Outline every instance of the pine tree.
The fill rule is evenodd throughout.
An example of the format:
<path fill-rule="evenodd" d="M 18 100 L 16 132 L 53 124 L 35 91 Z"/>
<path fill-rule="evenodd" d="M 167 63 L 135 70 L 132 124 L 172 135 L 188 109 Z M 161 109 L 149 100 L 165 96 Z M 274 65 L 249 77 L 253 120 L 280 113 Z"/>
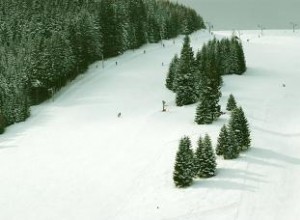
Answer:
<path fill-rule="evenodd" d="M 250 132 L 249 126 L 248 122 L 246 118 L 243 110 L 241 106 L 238 110 L 239 112 L 240 130 L 241 139 L 240 148 L 241 151 L 245 151 L 249 149 L 251 143 Z"/>
<path fill-rule="evenodd" d="M 235 108 L 231 113 L 228 127 L 229 129 L 233 134 L 231 134 L 231 138 L 234 137 L 236 143 L 239 151 L 241 150 L 242 142 L 241 125 L 240 116 L 239 108 Z"/>
<path fill-rule="evenodd" d="M 201 97 L 205 97 L 210 101 L 210 105 L 209 108 L 212 114 L 213 120 L 217 119 L 221 114 L 221 108 L 219 104 L 219 100 L 221 96 L 221 90 L 222 80 L 220 72 L 219 61 L 218 54 L 216 49 L 218 44 L 215 38 L 214 40 L 209 42 L 208 45 L 207 55 L 207 59 L 204 71 L 203 75 L 202 73 L 203 79 L 202 87 L 203 86 L 202 90 L 200 94 L 200 100 L 202 99 Z"/>
<path fill-rule="evenodd" d="M 216 148 L 216 154 L 219 156 L 224 155 L 224 152 L 228 149 L 229 145 L 229 140 L 228 133 L 226 125 L 224 125 L 221 129 L 218 139 L 218 142 Z"/>
<path fill-rule="evenodd" d="M 220 73 L 223 75 L 230 74 L 231 64 L 230 58 L 231 54 L 230 45 L 230 40 L 227 38 L 223 38 L 220 42 Z"/>
<path fill-rule="evenodd" d="M 174 82 L 174 80 L 176 76 L 177 68 L 179 60 L 178 55 L 177 57 L 177 53 L 172 60 L 170 65 L 168 74 L 166 80 L 166 87 L 171 90 L 174 91 L 175 91 L 176 86 Z"/>
<path fill-rule="evenodd" d="M 192 150 L 191 142 L 189 138 L 190 137 L 185 136 L 180 140 L 179 149 L 177 153 L 176 158 L 174 170 L 173 177 L 174 182 L 177 187 L 187 187 L 191 185 L 193 181 L 194 171 L 195 171 L 194 162 L 194 154 Z"/>
<path fill-rule="evenodd" d="M 238 158 L 239 154 L 239 146 L 237 142 L 237 138 L 234 131 L 232 127 L 229 127 L 228 130 L 228 144 L 227 148 L 222 149 L 224 150 L 223 153 L 224 159 L 233 159 Z"/>
<path fill-rule="evenodd" d="M 206 134 L 204 140 L 202 141 L 201 137 L 198 142 L 198 147 L 196 153 L 196 158 L 197 164 L 198 165 L 194 166 L 198 168 L 197 176 L 204 178 L 207 178 L 215 175 L 216 169 L 216 158 L 212 145 L 210 137 Z"/>
<path fill-rule="evenodd" d="M 203 141 L 202 137 L 200 136 L 198 141 L 197 143 L 197 147 L 194 157 L 194 167 L 195 169 L 194 174 L 195 178 L 197 176 L 199 177 L 203 168 L 202 163 L 203 165 L 203 161 L 202 157 L 204 149 L 202 148 L 204 148 Z"/>
<path fill-rule="evenodd" d="M 198 124 L 210 124 L 212 123 L 214 119 L 213 114 L 210 109 L 211 103 L 209 98 L 205 96 L 202 96 L 200 102 L 197 106 L 196 111 L 195 122 Z"/>
<path fill-rule="evenodd" d="M 176 102 L 177 106 L 181 106 L 195 103 L 197 101 L 198 97 L 197 90 L 196 75 L 195 75 L 193 51 L 190 45 L 190 39 L 187 35 L 184 39 L 184 42 L 183 47 L 181 51 L 181 55 L 180 60 L 178 64 L 178 71 L 177 71 L 175 80 Z"/>
<path fill-rule="evenodd" d="M 219 104 L 219 100 L 221 96 L 221 90 L 220 92 L 222 82 L 220 73 L 218 71 L 216 55 L 214 53 L 213 44 L 208 44 L 206 50 L 206 45 L 203 49 L 201 55 L 199 63 L 201 63 L 200 70 L 200 82 L 198 83 L 199 99 L 199 103 L 196 110 L 195 122 L 198 124 L 210 124 L 221 115 L 221 108 Z"/>
<path fill-rule="evenodd" d="M 238 60 L 239 70 L 238 74 L 242 74 L 246 71 L 247 67 L 246 66 L 246 62 L 244 54 L 243 47 L 241 42 L 237 42 L 237 52 Z"/>
<path fill-rule="evenodd" d="M 234 97 L 231 93 L 228 99 L 226 110 L 231 111 L 235 109 L 236 108 L 237 108 L 236 102 Z"/>
<path fill-rule="evenodd" d="M 230 41 L 230 60 L 229 58 L 230 66 L 230 72 L 228 73 L 233 74 L 238 74 L 239 72 L 239 65 L 238 52 L 238 48 L 237 46 L 235 37 L 232 37 Z"/>
<path fill-rule="evenodd" d="M 230 122 L 229 120 L 229 126 L 234 134 L 239 151 L 244 151 L 248 149 L 249 149 L 251 141 L 250 134 L 249 126 L 246 118 L 242 108 L 240 107 L 235 109 L 231 112 Z"/>

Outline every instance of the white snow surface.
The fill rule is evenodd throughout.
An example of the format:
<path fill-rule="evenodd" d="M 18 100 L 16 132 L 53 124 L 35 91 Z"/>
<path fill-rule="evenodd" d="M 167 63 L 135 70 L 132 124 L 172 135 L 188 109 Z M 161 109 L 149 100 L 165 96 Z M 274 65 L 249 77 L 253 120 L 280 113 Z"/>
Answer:
<path fill-rule="evenodd" d="M 243 41 L 248 69 L 243 76 L 233 75 L 225 76 L 221 102 L 224 111 L 229 93 L 233 93 L 238 103 L 243 107 L 250 124 L 252 135 L 252 149 L 241 155 L 239 159 L 228 161 L 218 158 L 217 176 L 209 179 L 196 179 L 191 187 L 184 189 L 179 189 L 174 186 L 172 175 L 179 139 L 185 135 L 191 136 L 194 149 L 197 139 L 207 133 L 212 136 L 214 145 L 222 125 L 228 122 L 229 114 L 224 115 L 211 125 L 200 126 L 194 123 L 196 104 L 177 108 L 174 102 L 175 95 L 164 87 L 168 66 L 175 53 L 179 53 L 182 45 L 182 36 L 173 41 L 164 41 L 165 47 L 158 44 L 149 44 L 139 49 L 105 61 L 103 69 L 101 61 L 91 65 L 86 73 L 80 76 L 57 94 L 54 99 L 32 108 L 32 116 L 25 122 L 10 126 L 0 140 L 0 220 L 184 220 L 234 220 L 238 219 L 245 220 L 293 220 L 299 218 L 300 186 L 300 95 L 298 87 L 300 80 L 300 34 L 289 31 L 266 31 L 263 37 L 258 37 L 260 31 L 243 31 L 241 37 Z M 201 31 L 191 35 L 192 45 L 195 51 L 211 38 L 208 33 Z M 230 36 L 231 32 L 215 32 L 217 37 Z M 168 103 L 167 112 L 162 112 L 162 99 Z M 121 112 L 121 118 L 116 117 Z"/>

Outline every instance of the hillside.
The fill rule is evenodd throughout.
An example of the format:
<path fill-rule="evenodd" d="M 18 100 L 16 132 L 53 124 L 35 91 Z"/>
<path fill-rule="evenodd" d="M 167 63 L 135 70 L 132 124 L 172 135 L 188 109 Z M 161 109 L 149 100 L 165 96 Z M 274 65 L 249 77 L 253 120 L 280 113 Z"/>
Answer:
<path fill-rule="evenodd" d="M 210 134 L 215 142 L 220 128 L 229 118 L 228 114 L 224 115 L 212 125 L 200 126 L 193 123 L 196 105 L 176 107 L 174 101 L 174 94 L 167 90 L 164 85 L 168 65 L 174 54 L 180 51 L 183 37 L 168 41 L 164 41 L 165 47 L 159 44 L 149 44 L 133 51 L 129 51 L 118 57 L 107 60 L 104 64 L 104 70 L 100 61 L 90 66 L 86 74 L 79 76 L 69 85 L 56 94 L 53 99 L 32 108 L 32 116 L 25 122 L 10 126 L 0 140 L 0 219 L 23 220 L 58 220 L 107 219 L 118 220 L 151 220 L 212 219 L 216 220 L 249 219 L 280 219 L 293 220 L 300 212 L 297 206 L 300 196 L 298 174 L 300 170 L 300 131 L 300 118 L 296 116 L 300 109 L 298 86 L 300 79 L 299 69 L 300 43 L 299 33 L 294 34 L 283 31 L 267 31 L 263 37 L 258 38 L 258 31 L 244 31 L 242 35 L 248 68 L 247 72 L 241 76 L 232 75 L 224 77 L 223 96 L 221 102 L 223 110 L 230 92 L 234 94 L 238 103 L 243 107 L 251 126 L 253 142 L 251 150 L 236 160 L 228 161 L 218 158 L 218 173 L 215 178 L 204 180 L 197 180 L 189 189 L 175 189 L 172 179 L 173 166 L 179 140 L 184 134 L 192 137 L 194 145 L 199 135 Z M 191 35 L 192 46 L 196 50 L 212 37 L 205 32 L 201 31 Z M 168 103 L 167 112 L 161 112 L 163 99 Z M 229 32 L 217 32 L 217 37 L 232 34 Z M 120 111 L 122 117 L 116 117 Z"/>

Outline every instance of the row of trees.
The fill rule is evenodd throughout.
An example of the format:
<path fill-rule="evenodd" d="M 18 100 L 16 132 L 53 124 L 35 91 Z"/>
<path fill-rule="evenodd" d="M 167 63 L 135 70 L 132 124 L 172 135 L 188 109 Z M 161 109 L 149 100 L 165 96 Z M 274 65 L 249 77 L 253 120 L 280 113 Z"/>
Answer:
<path fill-rule="evenodd" d="M 246 64 L 242 45 L 240 41 L 236 36 L 229 39 L 225 38 L 221 40 L 214 39 L 203 45 L 201 51 L 198 51 L 195 56 L 192 48 L 190 45 L 190 40 L 187 35 L 184 39 L 184 43 L 182 48 L 180 58 L 176 54 L 171 62 L 166 80 L 166 87 L 176 93 L 176 102 L 177 106 L 192 104 L 199 101 L 196 112 L 195 122 L 199 124 L 210 124 L 221 115 L 221 109 L 219 104 L 219 100 L 221 96 L 222 77 L 221 76 L 225 74 L 243 74 L 246 70 Z"/>
<path fill-rule="evenodd" d="M 187 187 L 191 185 L 195 177 L 206 178 L 214 176 L 216 173 L 216 166 L 217 166 L 215 153 L 209 136 L 206 134 L 203 140 L 201 136 L 198 141 L 198 146 L 194 154 L 189 136 L 184 137 L 180 140 L 179 147 L 176 157 L 173 175 L 174 184 L 178 187 Z M 234 159 L 239 156 L 240 152 L 248 150 L 250 147 L 251 142 L 250 133 L 248 122 L 241 107 L 236 107 L 234 97 L 231 95 L 228 101 L 227 109 L 231 109 L 231 116 L 228 125 L 224 125 L 221 129 L 218 139 L 216 149 L 216 154 L 225 158 L 223 159 Z"/>
<path fill-rule="evenodd" d="M 186 136 L 181 139 L 179 144 L 179 148 L 176 156 L 176 160 L 174 169 L 173 178 L 174 182 L 177 187 L 187 187 L 191 185 L 195 177 L 206 178 L 214 176 L 216 172 L 216 157 L 212 145 L 210 137 L 206 134 L 204 138 L 200 137 L 197 144 L 198 145 L 195 154 L 193 151 L 191 142 L 189 137 Z"/>
<path fill-rule="evenodd" d="M 196 30 L 205 27 L 202 18 L 193 10 L 168 1 L 144 0 L 51 0 L 1 0 L 0 7 L 0 130 L 7 125 L 24 120 L 29 116 L 29 109 L 30 105 L 39 103 L 48 98 L 56 91 L 85 70 L 89 64 L 95 61 L 118 55 L 129 49 L 137 48 L 147 42 L 155 42 L 174 37 L 179 34 L 189 34 Z"/>

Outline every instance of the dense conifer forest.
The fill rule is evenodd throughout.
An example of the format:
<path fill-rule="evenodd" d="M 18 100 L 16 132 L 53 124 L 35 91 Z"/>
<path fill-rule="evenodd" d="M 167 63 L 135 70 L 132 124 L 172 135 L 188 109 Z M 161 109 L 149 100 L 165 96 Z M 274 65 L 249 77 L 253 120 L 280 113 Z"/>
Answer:
<path fill-rule="evenodd" d="M 84 72 L 88 65 L 96 61 L 121 54 L 127 50 L 137 48 L 148 42 L 157 42 L 163 39 L 173 38 L 179 34 L 189 34 L 194 31 L 205 27 L 202 18 L 192 9 L 166 1 L 146 0 L 64 0 L 1 0 L 0 5 L 0 129 L 2 133 L 4 127 L 13 123 L 25 120 L 30 114 L 29 107 L 34 104 L 38 104 L 48 98 L 54 93 L 79 74 Z"/>

